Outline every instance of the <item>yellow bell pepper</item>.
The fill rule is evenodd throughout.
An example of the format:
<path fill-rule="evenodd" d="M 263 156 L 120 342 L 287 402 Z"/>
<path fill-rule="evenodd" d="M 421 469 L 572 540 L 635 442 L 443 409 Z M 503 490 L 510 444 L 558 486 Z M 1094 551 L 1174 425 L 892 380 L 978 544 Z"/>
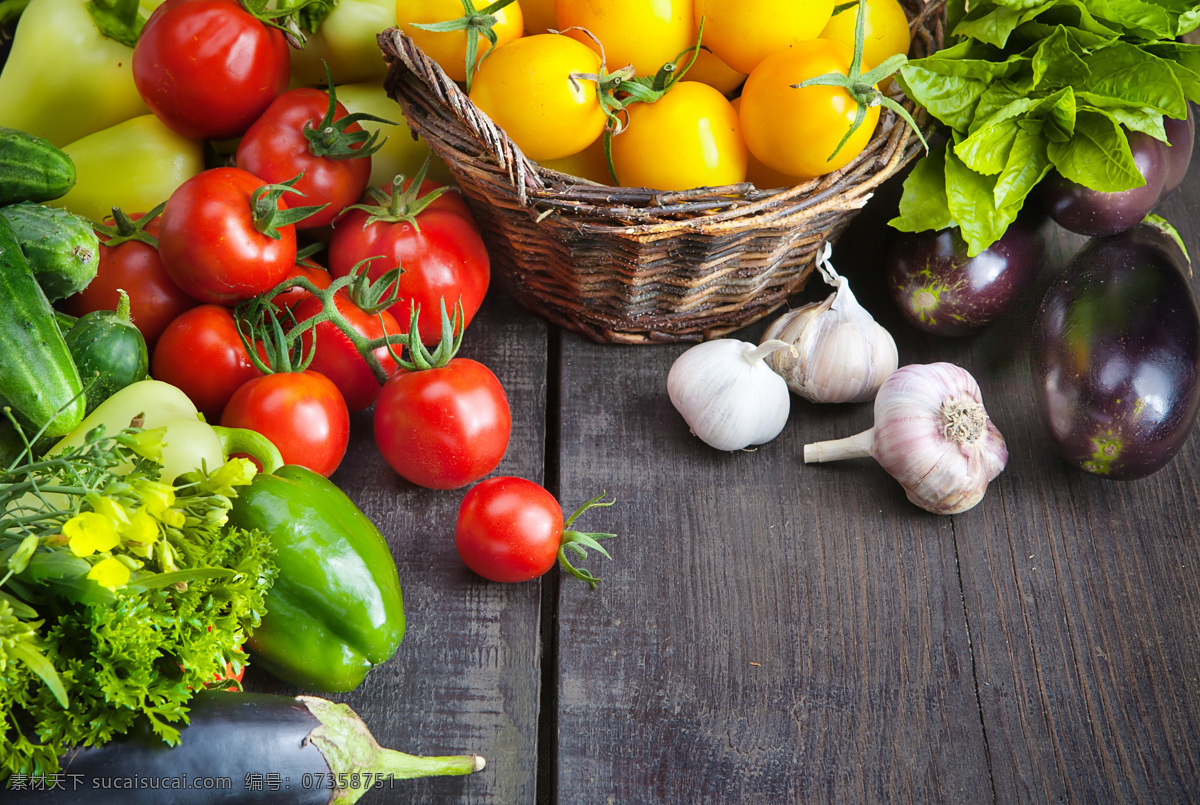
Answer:
<path fill-rule="evenodd" d="M 152 115 L 147 114 L 120 123 L 64 146 L 63 151 L 74 161 L 77 177 L 76 184 L 67 194 L 47 204 L 64 208 L 77 215 L 100 221 L 116 206 L 129 213 L 146 212 L 166 200 L 178 186 L 204 168 L 202 142 L 187 139 L 172 131 Z"/>

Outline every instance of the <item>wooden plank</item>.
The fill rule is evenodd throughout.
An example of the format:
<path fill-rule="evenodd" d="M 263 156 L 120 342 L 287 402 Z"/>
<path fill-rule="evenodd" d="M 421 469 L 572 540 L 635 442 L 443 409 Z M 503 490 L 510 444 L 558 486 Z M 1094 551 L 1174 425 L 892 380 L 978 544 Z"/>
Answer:
<path fill-rule="evenodd" d="M 900 488 L 875 465 L 862 462 L 816 468 L 801 464 L 804 442 L 848 434 L 870 426 L 870 406 L 816 406 L 797 402 L 783 435 L 755 452 L 719 453 L 692 437 L 666 397 L 665 383 L 670 364 L 685 347 L 602 347 L 568 334 L 562 348 L 560 493 L 566 507 L 606 488 L 619 502 L 590 519 L 589 528 L 617 531 L 612 562 L 594 561 L 605 580 L 594 592 L 568 578 L 561 583 L 557 634 L 557 802 L 966 802 L 990 786 L 959 585 L 951 520 L 914 511 Z"/>
<path fill-rule="evenodd" d="M 350 694 L 329 697 L 349 703 L 372 729 L 381 744 L 414 754 L 482 754 L 489 766 L 471 777 L 402 781 L 369 793 L 359 802 L 374 805 L 403 801 L 416 802 L 529 803 L 535 798 L 538 705 L 540 591 L 537 585 L 490 584 L 465 569 L 452 544 L 455 518 L 464 490 L 436 491 L 415 487 L 394 473 L 375 449 L 369 411 L 354 416 L 350 451 L 333 478 L 377 525 L 389 541 L 404 587 L 407 633 L 395 659 L 371 672 L 362 686 Z M 467 332 L 461 354 L 479 360 L 495 372 L 506 389 L 513 416 L 512 436 L 507 454 L 496 472 L 540 480 L 544 466 L 547 325 L 517 310 L 510 301 L 490 296 Z M 296 692 L 260 674 L 251 673 L 247 687 Z"/>

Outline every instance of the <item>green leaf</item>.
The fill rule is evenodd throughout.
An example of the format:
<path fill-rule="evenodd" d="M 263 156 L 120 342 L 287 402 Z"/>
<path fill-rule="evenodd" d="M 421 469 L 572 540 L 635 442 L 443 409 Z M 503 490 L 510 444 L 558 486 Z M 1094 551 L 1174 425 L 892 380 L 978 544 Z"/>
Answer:
<path fill-rule="evenodd" d="M 974 129 L 968 137 L 954 146 L 955 155 L 973 171 L 986 175 L 998 174 L 1007 164 L 1013 143 L 1021 130 L 1017 118 L 1028 112 L 1035 104 L 1032 100 L 1025 98 L 1012 103 L 990 118 L 985 124 Z"/>
<path fill-rule="evenodd" d="M 1108 103 L 1144 107 L 1181 119 L 1186 115 L 1186 99 L 1180 82 L 1171 66 L 1167 62 L 1136 46 L 1125 43 L 1118 43 L 1093 53 L 1085 60 L 1092 77 L 1076 86 L 1077 91 L 1097 99 L 1107 99 Z"/>
<path fill-rule="evenodd" d="M 1016 58 L 1000 62 L 969 56 L 979 47 L 971 43 L 964 43 L 932 56 L 907 62 L 900 70 L 899 80 L 906 94 L 926 109 L 936 118 L 957 131 L 966 131 L 975 115 L 975 105 L 993 83 L 1018 71 L 1026 60 Z"/>
<path fill-rule="evenodd" d="M 1047 152 L 1053 165 L 1066 178 L 1093 189 L 1105 192 L 1118 192 L 1143 185 L 1145 181 L 1133 159 L 1126 136 L 1115 119 L 1101 111 L 1090 109 L 1078 111 L 1076 118 L 1075 136 L 1066 143 L 1049 142 Z"/>
<path fill-rule="evenodd" d="M 926 156 L 918 160 L 903 183 L 903 192 L 899 204 L 899 215 L 888 223 L 898 231 L 913 232 L 928 230 L 939 230 L 955 225 L 948 206 L 946 194 L 945 153 L 943 148 L 935 148 Z"/>
<path fill-rule="evenodd" d="M 1141 0 L 1085 0 L 1087 6 L 1095 17 L 1122 27 L 1130 34 L 1147 39 L 1173 38 L 1176 34 L 1175 18 L 1162 5 L 1145 2 Z"/>
<path fill-rule="evenodd" d="M 36 675 L 40 677 L 50 690 L 58 703 L 65 709 L 70 705 L 66 689 L 60 677 L 53 664 L 36 648 L 29 641 L 23 641 L 15 644 L 8 649 L 9 654 L 29 667 Z"/>
<path fill-rule="evenodd" d="M 1014 9 L 1001 6 L 989 7 L 986 3 L 976 6 L 953 28 L 954 36 L 967 37 L 1001 48 L 1005 47 L 1011 34 L 1021 25 L 1054 6 L 1056 2 L 1052 0 L 1028 8 Z"/>
<path fill-rule="evenodd" d="M 1023 24 L 1010 36 L 1010 44 L 1016 42 L 1019 46 L 1036 47 L 1059 29 L 1065 30 L 1072 41 L 1077 53 L 1086 53 L 1107 46 L 1119 40 L 1119 36 L 1114 32 L 1100 33 L 1091 31 L 1062 22 L 1052 23 L 1047 20 L 1038 19 Z"/>
<path fill-rule="evenodd" d="M 172 585 L 182 583 L 189 583 L 194 581 L 220 579 L 233 575 L 233 571 L 227 568 L 193 568 L 193 569 L 159 573 L 138 577 L 127 584 L 125 590 L 134 593 L 163 588 Z"/>
<path fill-rule="evenodd" d="M 1089 105 L 1080 109 L 1088 109 L 1105 113 L 1111 117 L 1127 130 L 1142 132 L 1163 142 L 1167 141 L 1162 114 L 1141 108 L 1133 108 L 1118 106 L 1105 107 Z M 1080 100 L 1088 100 L 1086 97 Z"/>
<path fill-rule="evenodd" d="M 950 149 L 946 156 L 945 170 L 947 203 L 952 218 L 958 223 L 961 235 L 968 245 L 968 255 L 973 256 L 985 249 L 1001 237 L 1019 212 L 1019 207 L 997 207 L 994 202 L 996 179 L 971 171 Z"/>
<path fill-rule="evenodd" d="M 1046 85 L 1050 88 L 1057 88 L 1081 83 L 1089 78 L 1091 73 L 1083 57 L 1086 53 L 1065 26 L 1055 26 L 1051 34 L 1036 46 L 1031 63 L 1033 74 L 1032 86 L 1036 89 Z"/>
<path fill-rule="evenodd" d="M 1020 209 L 1028 195 L 1047 174 L 1051 167 L 1047 152 L 1046 142 L 1040 130 L 1041 126 L 1046 125 L 1043 121 L 1033 121 L 1033 127 L 1021 126 L 1009 152 L 1008 161 L 998 177 L 993 192 L 993 206 L 998 209 L 1012 208 Z"/>
<path fill-rule="evenodd" d="M 86 7 L 97 27 L 102 34 L 131 48 L 135 46 L 146 19 L 140 13 L 139 0 L 87 0 Z"/>
<path fill-rule="evenodd" d="M 1200 46 L 1179 42 L 1162 42 L 1142 47 L 1144 50 L 1162 59 L 1170 66 L 1189 100 L 1200 104 Z"/>

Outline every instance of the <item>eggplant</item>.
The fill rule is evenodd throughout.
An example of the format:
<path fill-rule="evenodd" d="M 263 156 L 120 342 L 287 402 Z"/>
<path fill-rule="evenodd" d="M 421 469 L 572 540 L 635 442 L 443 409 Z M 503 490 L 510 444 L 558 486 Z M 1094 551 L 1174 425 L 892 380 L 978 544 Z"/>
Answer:
<path fill-rule="evenodd" d="M 1195 131 L 1195 120 L 1189 101 L 1187 114 L 1184 121 L 1164 116 L 1163 121 L 1168 140 L 1167 159 L 1167 169 L 1162 196 L 1166 196 L 1175 190 L 1182 182 L 1188 170 L 1194 147 Z"/>
<path fill-rule="evenodd" d="M 1125 132 L 1135 163 L 1145 180 L 1142 186 L 1116 192 L 1105 192 L 1092 189 L 1064 177 L 1056 171 L 1052 171 L 1038 186 L 1037 192 L 1041 204 L 1053 220 L 1067 230 L 1087 236 L 1100 237 L 1120 233 L 1138 224 L 1151 212 L 1163 194 L 1168 171 L 1167 145 L 1143 132 Z"/>
<path fill-rule="evenodd" d="M 105 805 L 213 805 L 217 803 L 309 805 L 354 803 L 371 787 L 389 785 L 388 780 L 441 775 L 466 775 L 485 767 L 480 756 L 418 757 L 379 747 L 365 725 L 348 706 L 313 697 L 204 690 L 193 698 L 189 724 L 181 730 L 179 745 L 170 748 L 146 726 L 97 748 L 84 749 L 63 756 L 60 773 L 42 780 L 13 777 L 1 799 L 7 805 L 34 803 Z"/>
<path fill-rule="evenodd" d="M 1178 452 L 1195 425 L 1200 407 L 1200 313 L 1188 281 L 1189 263 L 1179 240 L 1149 221 L 1119 235 L 1092 240 L 1073 258 L 1062 277 L 1048 288 L 1035 315 L 1031 361 L 1040 408 L 1058 452 L 1069 463 L 1085 471 L 1111 479 L 1133 479 L 1146 476 L 1165 466 Z"/>
<path fill-rule="evenodd" d="M 920 330 L 942 336 L 962 336 L 978 331 L 1007 313 L 1031 284 L 1041 268 L 1046 244 L 1034 215 L 1018 217 L 1001 238 L 974 257 L 968 256 L 968 248 L 957 228 L 897 234 L 885 262 L 886 282 L 892 298 L 906 320 Z"/>

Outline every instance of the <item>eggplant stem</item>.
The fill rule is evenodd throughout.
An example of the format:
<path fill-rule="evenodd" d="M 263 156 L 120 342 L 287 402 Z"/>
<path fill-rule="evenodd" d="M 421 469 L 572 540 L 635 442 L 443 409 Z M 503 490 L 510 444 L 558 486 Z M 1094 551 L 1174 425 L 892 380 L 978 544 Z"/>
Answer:
<path fill-rule="evenodd" d="M 808 444 L 804 446 L 803 457 L 805 463 L 821 463 L 846 459 L 868 457 L 872 456 L 872 450 L 874 431 L 873 427 L 856 435 L 840 439 Z"/>

